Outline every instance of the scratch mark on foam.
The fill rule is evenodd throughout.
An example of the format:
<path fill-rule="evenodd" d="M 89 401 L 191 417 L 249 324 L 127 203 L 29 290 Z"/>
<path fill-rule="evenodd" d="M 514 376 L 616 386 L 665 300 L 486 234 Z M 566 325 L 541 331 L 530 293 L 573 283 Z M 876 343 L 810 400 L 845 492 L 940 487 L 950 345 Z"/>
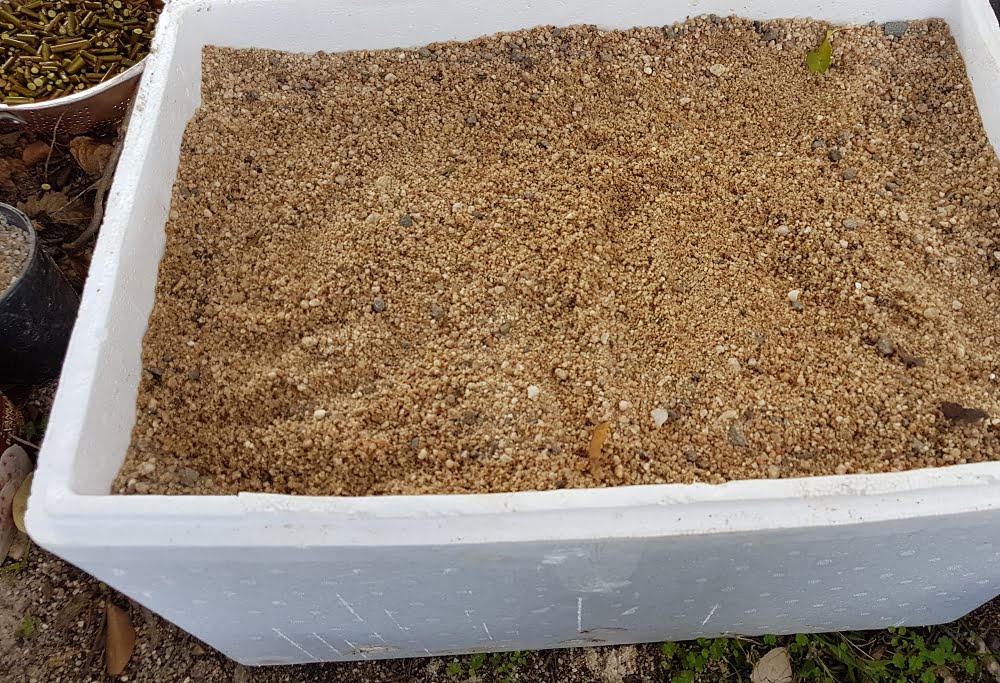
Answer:
<path fill-rule="evenodd" d="M 621 613 L 621 616 L 627 616 L 632 615 L 636 613 L 638 609 L 638 606 L 634 606 Z"/>
<path fill-rule="evenodd" d="M 583 633 L 582 625 L 583 597 L 577 597 L 577 629 L 578 633 Z"/>
<path fill-rule="evenodd" d="M 272 627 L 272 631 L 274 632 L 297 649 L 314 661 L 320 661 L 320 660 L 299 644 L 293 640 L 277 628 Z"/>
<path fill-rule="evenodd" d="M 340 657 L 344 657 L 343 653 L 339 650 L 333 646 L 315 632 L 312 632 L 311 635 L 321 642 L 324 645 Z"/>
<path fill-rule="evenodd" d="M 364 619 L 355 611 L 351 604 L 346 601 L 340 594 L 334 594 L 342 606 L 346 608 L 355 619 L 362 623 L 366 623 Z"/>
<path fill-rule="evenodd" d="M 718 609 L 721 605 L 717 602 L 711 609 L 705 618 L 701 623 L 702 626 L 705 626 L 710 619 Z"/>
<path fill-rule="evenodd" d="M 350 641 L 344 638 L 344 642 L 352 649 L 352 653 L 360 655 L 363 659 L 367 660 L 368 658 L 366 654 L 362 650 L 358 649 L 356 645 Z"/>
<path fill-rule="evenodd" d="M 433 656 L 430 650 L 426 648 L 423 648 L 423 651 L 429 656 Z"/>
<path fill-rule="evenodd" d="M 375 631 L 372 631 L 372 636 L 376 638 L 379 641 L 384 644 L 388 644 L 387 643 L 379 633 Z"/>
<path fill-rule="evenodd" d="M 483 622 L 482 625 L 484 630 L 486 634 L 490 639 L 492 641 L 494 640 L 485 622 Z"/>
<path fill-rule="evenodd" d="M 409 631 L 410 629 L 401 625 L 390 611 L 384 608 L 385 613 L 396 627 L 400 630 L 404 632 Z"/>

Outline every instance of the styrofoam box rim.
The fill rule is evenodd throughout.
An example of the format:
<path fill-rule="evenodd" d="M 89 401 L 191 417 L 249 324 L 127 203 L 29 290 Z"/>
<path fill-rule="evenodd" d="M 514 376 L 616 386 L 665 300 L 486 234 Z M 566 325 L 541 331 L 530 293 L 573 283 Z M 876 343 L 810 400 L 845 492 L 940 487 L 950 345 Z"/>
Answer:
<path fill-rule="evenodd" d="M 92 467 L 78 456 L 93 440 L 106 437 L 94 429 L 92 414 L 103 400 L 100 350 L 116 329 L 123 308 L 149 306 L 114 294 L 130 265 L 119 258 L 131 233 L 135 201 L 145 190 L 142 171 L 157 134 L 156 124 L 164 106 L 174 48 L 184 17 L 225 5 L 259 4 L 262 0 L 174 0 L 163 13 L 137 100 L 63 373 L 34 484 L 27 517 L 29 532 L 41 545 L 58 549 L 110 547 L 197 546 L 421 545 L 515 542 L 550 539 L 606 538 L 725 533 L 744 530 L 785 529 L 960 514 L 1000 509 L 1000 463 L 971 464 L 898 473 L 734 482 L 720 485 L 666 485 L 478 495 L 392 496 L 371 498 L 307 497 L 246 493 L 235 496 L 102 496 L 123 458 L 128 435 L 118 435 L 114 466 Z M 1000 141 L 1000 95 L 991 87 L 1000 72 L 1000 32 L 985 0 L 922 0 L 876 3 L 818 1 L 824 18 L 836 22 L 963 15 L 961 43 L 978 42 L 982 51 L 974 64 L 965 58 L 987 131 L 995 149 Z M 691 4 L 693 14 L 714 12 L 764 18 L 801 15 L 800 3 L 784 0 L 756 3 L 710 1 Z M 593 0 L 551 4 L 552 12 L 520 8 L 538 20 L 522 25 L 516 8 L 501 29 L 515 29 L 543 23 L 570 24 L 595 13 Z M 487 2 L 442 2 L 439 11 L 492 12 Z M 134 404 L 139 372 L 130 374 L 131 387 L 114 387 Z M 348 14 L 363 0 L 339 0 L 331 11 Z M 394 0 L 372 0 L 366 5 L 395 5 Z M 424 32 L 433 39 L 433 25 Z"/>

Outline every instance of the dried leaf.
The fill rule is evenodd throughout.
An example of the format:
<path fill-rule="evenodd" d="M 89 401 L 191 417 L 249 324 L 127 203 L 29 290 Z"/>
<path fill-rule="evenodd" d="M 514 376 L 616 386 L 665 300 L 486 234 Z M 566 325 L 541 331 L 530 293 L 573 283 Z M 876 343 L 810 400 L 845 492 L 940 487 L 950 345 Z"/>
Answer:
<path fill-rule="evenodd" d="M 94 598 L 93 594 L 89 592 L 84 592 L 73 596 L 67 604 L 61 609 L 54 622 L 54 626 L 61 630 L 69 629 L 85 609 L 90 606 Z"/>
<path fill-rule="evenodd" d="M 15 495 L 12 505 L 12 509 L 14 522 L 18 530 L 23 533 L 27 533 L 26 531 L 24 519 L 27 508 L 27 504 L 33 478 L 33 473 L 29 473 L 23 480 Z"/>
<path fill-rule="evenodd" d="M 91 216 L 90 210 L 86 203 L 80 199 L 72 200 L 63 193 L 58 191 L 49 191 L 30 197 L 26 201 L 18 203 L 17 207 L 30 218 L 37 218 L 43 215 L 56 222 L 73 224 L 89 221 Z"/>
<path fill-rule="evenodd" d="M 602 478 L 604 469 L 601 454 L 603 445 L 608 437 L 610 429 L 610 422 L 605 421 L 596 426 L 592 434 L 588 450 L 589 469 L 592 475 L 597 478 Z"/>
<path fill-rule="evenodd" d="M 13 178 L 25 172 L 25 165 L 20 159 L 4 158 L 0 158 L 0 187 L 11 190 L 16 190 L 16 185 Z"/>
<path fill-rule="evenodd" d="M 989 417 L 988 413 L 980 409 L 968 408 L 957 403 L 949 402 L 942 402 L 939 407 L 945 418 L 954 423 L 959 424 L 974 424 Z"/>
<path fill-rule="evenodd" d="M 106 608 L 107 628 L 105 646 L 105 657 L 107 672 L 114 677 L 123 673 L 134 650 L 136 638 L 135 632 L 125 611 L 106 600 Z"/>
<path fill-rule="evenodd" d="M 146 626 L 146 638 L 149 643 L 149 650 L 152 651 L 156 649 L 160 643 L 160 634 L 157 622 L 157 617 L 148 609 L 142 606 L 141 610 Z"/>
<path fill-rule="evenodd" d="M 32 463 L 26 451 L 19 445 L 15 444 L 6 449 L 0 456 L 0 490 L 10 483 L 14 483 L 15 491 L 32 470 Z M 7 509 L 0 505 L 0 514 Z"/>
<path fill-rule="evenodd" d="M 0 563 L 3 562 L 7 555 L 16 533 L 16 529 L 10 507 L 17 490 L 18 484 L 12 481 L 0 488 Z"/>
<path fill-rule="evenodd" d="M 31 166 L 46 160 L 51 150 L 50 146 L 46 143 L 42 141 L 37 141 L 26 146 L 22 152 L 22 160 L 26 165 Z"/>
<path fill-rule="evenodd" d="M 830 67 L 832 54 L 832 48 L 831 39 L 835 32 L 834 30 L 828 30 L 823 41 L 813 50 L 808 53 L 806 59 L 806 63 L 808 68 L 812 73 L 819 74 L 825 73 Z"/>
<path fill-rule="evenodd" d="M 17 532 L 8 551 L 8 557 L 15 562 L 20 562 L 27 558 L 31 542 L 29 537 L 25 533 Z"/>
<path fill-rule="evenodd" d="M 910 354 L 897 345 L 896 350 L 896 354 L 907 368 L 912 368 L 923 367 L 927 364 L 924 358 Z"/>
<path fill-rule="evenodd" d="M 786 648 L 779 647 L 771 650 L 762 657 L 753 668 L 751 676 L 751 683 L 793 683 L 793 674 L 790 659 Z"/>
<path fill-rule="evenodd" d="M 70 152 L 81 168 L 90 176 L 98 176 L 102 175 L 110 159 L 114 149 L 111 144 L 98 142 L 89 137 L 79 136 L 70 141 Z"/>

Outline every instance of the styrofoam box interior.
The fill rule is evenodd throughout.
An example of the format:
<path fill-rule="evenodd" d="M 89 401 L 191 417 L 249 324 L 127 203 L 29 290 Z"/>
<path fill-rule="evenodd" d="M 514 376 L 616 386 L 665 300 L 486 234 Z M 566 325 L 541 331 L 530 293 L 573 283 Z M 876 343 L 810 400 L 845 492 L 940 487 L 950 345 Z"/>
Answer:
<path fill-rule="evenodd" d="M 258 494 L 206 497 L 108 496 L 111 482 L 123 461 L 134 421 L 143 334 L 149 317 L 182 134 L 200 99 L 200 51 L 205 44 L 304 51 L 404 47 L 543 25 L 595 24 L 611 28 L 666 24 L 696 14 L 738 15 L 761 19 L 802 15 L 842 23 L 944 17 L 958 40 L 993 147 L 1000 147 L 1000 32 L 985 0 L 679 0 L 660 2 L 637 0 L 175 0 L 164 12 L 128 134 L 43 448 L 28 511 L 28 528 L 36 541 L 245 664 L 271 664 L 647 641 L 729 633 L 762 634 L 922 624 L 952 620 L 1000 593 L 1000 462 L 894 474 L 486 495 L 358 498 L 304 497 Z"/>

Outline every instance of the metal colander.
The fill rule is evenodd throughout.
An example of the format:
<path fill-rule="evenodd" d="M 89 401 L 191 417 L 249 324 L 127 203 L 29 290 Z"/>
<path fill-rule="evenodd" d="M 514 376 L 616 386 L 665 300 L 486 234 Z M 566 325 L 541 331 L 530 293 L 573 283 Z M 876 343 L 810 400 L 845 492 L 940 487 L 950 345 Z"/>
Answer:
<path fill-rule="evenodd" d="M 62 97 L 46 101 L 17 105 L 0 105 L 0 124 L 12 123 L 21 129 L 40 133 L 53 134 L 58 124 L 58 132 L 73 135 L 87 132 L 104 124 L 117 123 L 123 118 L 134 95 L 145 63 L 143 58 L 127 70 L 102 83 L 81 91 Z"/>

